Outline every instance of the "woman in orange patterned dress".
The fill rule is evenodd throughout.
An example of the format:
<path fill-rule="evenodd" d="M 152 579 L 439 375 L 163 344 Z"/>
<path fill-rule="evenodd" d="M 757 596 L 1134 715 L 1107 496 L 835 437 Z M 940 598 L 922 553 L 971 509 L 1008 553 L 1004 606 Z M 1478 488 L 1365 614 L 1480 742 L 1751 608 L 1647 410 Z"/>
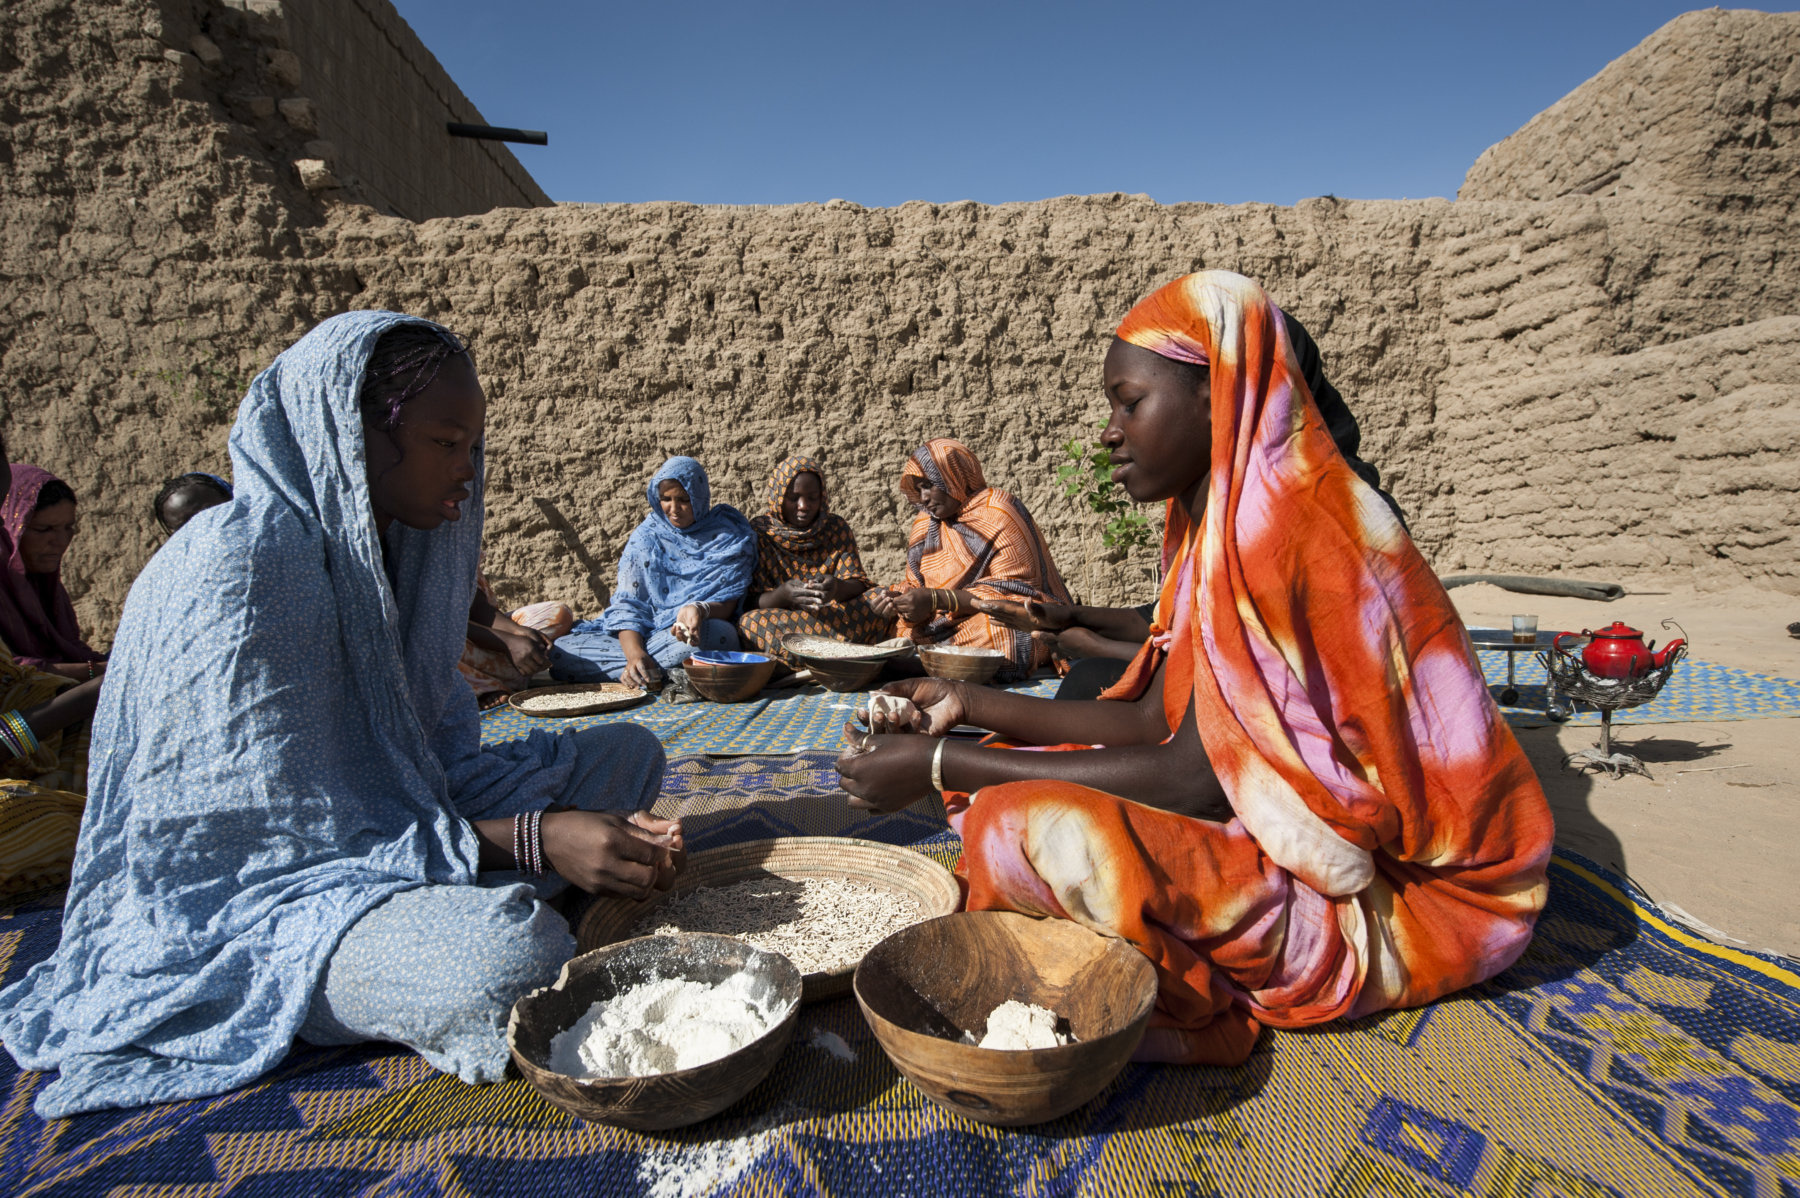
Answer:
<path fill-rule="evenodd" d="M 905 583 L 896 595 L 875 595 L 874 604 L 899 616 L 899 633 L 921 643 L 945 643 L 993 649 L 1006 654 L 1010 661 L 997 677 L 1014 681 L 1050 661 L 1050 644 L 976 609 L 977 600 L 1035 599 L 1066 604 L 1071 602 L 1046 543 L 1024 505 L 1010 493 L 987 485 L 978 459 L 966 446 L 950 438 L 937 438 L 914 451 L 903 471 L 899 489 L 919 511 L 910 530 Z"/>
<path fill-rule="evenodd" d="M 889 811 L 944 790 L 963 840 L 969 906 L 1068 918 L 1135 943 L 1159 970 L 1159 1003 L 1139 1059 L 1226 1065 L 1244 1061 L 1263 1026 L 1298 1027 L 1424 1003 L 1497 974 L 1522 953 L 1544 900 L 1553 822 L 1534 773 L 1491 699 L 1470 642 L 1445 592 L 1386 503 L 1344 463 L 1310 398 L 1278 310 L 1251 280 L 1216 270 L 1179 278 L 1136 305 L 1120 327 L 1104 363 L 1114 477 L 1136 501 L 1166 500 L 1165 579 L 1149 641 L 1120 684 L 1099 701 L 1059 703 L 928 679 L 890 685 L 920 708 L 904 730 L 939 734 L 964 721 L 1072 752 L 1020 752 L 916 735 L 875 734 L 839 759 L 845 787 L 863 805 Z"/>

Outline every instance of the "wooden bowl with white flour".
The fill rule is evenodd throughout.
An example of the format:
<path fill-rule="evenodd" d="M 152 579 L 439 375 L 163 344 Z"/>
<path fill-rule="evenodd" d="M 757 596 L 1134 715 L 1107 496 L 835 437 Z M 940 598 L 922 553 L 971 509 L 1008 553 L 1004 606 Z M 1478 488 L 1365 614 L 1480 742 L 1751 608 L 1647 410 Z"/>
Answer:
<path fill-rule="evenodd" d="M 1148 959 L 1132 945 L 1061 919 L 1038 919 L 1011 911 L 961 912 L 921 923 L 890 937 L 868 953 L 855 973 L 854 990 L 866 1021 L 896 1068 L 933 1102 L 969 1118 L 999 1126 L 1024 1126 L 1060 1117 L 1092 1099 L 1120 1072 L 1142 1039 L 1157 996 L 1156 974 Z M 1030 1046 L 1018 1021 L 1008 1028 L 1002 1016 L 1032 1009 L 1044 1018 L 1042 1046 Z M 990 1036 L 999 1046 L 980 1047 Z"/>
<path fill-rule="evenodd" d="M 528 994 L 515 1004 L 506 1030 L 509 1051 L 530 1085 L 549 1102 L 582 1119 L 649 1132 L 685 1126 L 714 1115 L 741 1099 L 768 1074 L 792 1039 L 801 999 L 800 975 L 788 960 L 726 936 L 689 935 L 631 940 L 573 958 L 553 985 Z"/>
<path fill-rule="evenodd" d="M 917 922 L 955 911 L 961 903 L 960 888 L 951 872 L 915 850 L 858 839 L 838 837 L 784 837 L 694 852 L 671 890 L 640 901 L 601 899 L 591 906 L 576 928 L 578 947 L 584 952 L 619 940 L 674 930 L 731 935 L 789 958 L 803 975 L 806 1003 L 850 993 L 852 975 L 865 952 L 886 937 Z"/>

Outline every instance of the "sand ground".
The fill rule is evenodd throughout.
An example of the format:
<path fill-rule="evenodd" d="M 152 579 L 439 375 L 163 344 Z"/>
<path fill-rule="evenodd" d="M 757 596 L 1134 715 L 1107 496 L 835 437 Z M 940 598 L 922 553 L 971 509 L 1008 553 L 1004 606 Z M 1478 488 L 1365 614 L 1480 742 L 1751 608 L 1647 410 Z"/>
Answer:
<path fill-rule="evenodd" d="M 1615 724 L 1615 743 L 1646 761 L 1653 778 L 1580 775 L 1560 767 L 1562 756 L 1596 742 L 1595 728 L 1546 726 L 1518 729 L 1520 740 L 1537 770 L 1557 818 L 1557 842 L 1629 876 L 1657 900 L 1707 924 L 1729 941 L 1800 958 L 1800 893 L 1793 870 L 1800 855 L 1800 718 L 1632 726 L 1623 718 Z M 1541 628 L 1589 629 L 1621 619 L 1661 643 L 1674 634 L 1659 627 L 1670 616 L 1686 629 L 1695 656 L 1718 664 L 1774 676 L 1800 679 L 1800 641 L 1786 633 L 1786 624 L 1800 619 L 1800 597 L 1764 589 L 1698 590 L 1688 583 L 1614 576 L 1630 593 L 1611 603 L 1513 594 L 1485 584 L 1454 588 L 1450 594 L 1469 625 L 1508 626 L 1511 614 L 1538 614 Z"/>

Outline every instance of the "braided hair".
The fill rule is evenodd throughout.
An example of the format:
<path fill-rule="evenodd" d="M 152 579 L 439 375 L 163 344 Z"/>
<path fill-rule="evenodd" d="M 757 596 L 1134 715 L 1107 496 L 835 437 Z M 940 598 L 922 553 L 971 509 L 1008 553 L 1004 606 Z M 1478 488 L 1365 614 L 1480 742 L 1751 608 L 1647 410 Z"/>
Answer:
<path fill-rule="evenodd" d="M 420 321 L 395 325 L 379 336 L 365 367 L 364 378 L 359 395 L 359 408 L 365 424 L 391 434 L 399 423 L 404 405 L 432 384 L 445 362 L 456 356 L 472 357 L 465 341 L 440 326 Z"/>

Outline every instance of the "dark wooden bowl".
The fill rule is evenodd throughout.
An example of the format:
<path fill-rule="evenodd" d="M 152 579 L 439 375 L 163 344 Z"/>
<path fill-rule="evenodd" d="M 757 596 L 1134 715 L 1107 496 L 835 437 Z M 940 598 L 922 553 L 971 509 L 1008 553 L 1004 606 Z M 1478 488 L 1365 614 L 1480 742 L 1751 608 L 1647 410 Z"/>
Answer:
<path fill-rule="evenodd" d="M 754 697 L 766 686 L 777 668 L 777 662 L 761 655 L 740 654 L 745 657 L 758 657 L 756 662 L 709 662 L 690 657 L 682 665 L 696 691 L 714 702 L 727 703 L 744 701 Z"/>
<path fill-rule="evenodd" d="M 685 1126 L 717 1114 L 743 1097 L 768 1074 L 792 1038 L 798 1015 L 802 987 L 799 972 L 784 956 L 759 950 L 731 937 L 687 934 L 630 940 L 578 956 L 566 964 L 557 982 L 517 1000 L 506 1028 L 509 1051 L 530 1085 L 552 1104 L 583 1119 L 647 1132 Z M 576 1078 L 548 1068 L 552 1038 L 574 1025 L 594 1004 L 650 979 L 678 977 L 716 984 L 742 969 L 767 980 L 779 1018 L 766 1034 L 735 1052 L 707 1064 L 663 1074 L 632 1078 Z"/>
<path fill-rule="evenodd" d="M 1009 658 L 997 651 L 969 652 L 948 652 L 942 647 L 920 646 L 918 656 L 927 674 L 937 678 L 983 684 L 991 682 L 1000 669 L 1008 664 Z"/>
<path fill-rule="evenodd" d="M 865 1019 L 895 1066 L 932 1101 L 969 1118 L 1001 1127 L 1041 1123 L 1070 1112 L 1091 1099 L 1120 1072 L 1140 1043 L 1156 998 L 1157 980 L 1149 960 L 1133 946 L 1064 920 L 1036 919 L 1015 913 L 986 911 L 952 914 L 918 924 L 886 939 L 865 956 L 854 977 L 854 990 Z M 1066 1019 L 1076 1042 L 1048 1049 L 1011 1051 L 981 1049 L 956 1038 L 966 1031 L 981 1039 L 990 1011 L 1008 999 L 1035 1003 Z"/>
<path fill-rule="evenodd" d="M 868 883 L 915 897 L 927 918 L 955 911 L 961 904 L 960 887 L 950 872 L 926 856 L 911 849 L 846 837 L 779 837 L 700 851 L 691 855 L 672 889 L 639 901 L 604 897 L 593 902 L 576 927 L 578 949 L 585 952 L 627 937 L 639 920 L 666 900 L 704 886 L 727 886 L 763 875 L 789 879 L 834 878 Z M 803 1002 L 813 1002 L 850 993 L 854 963 L 835 970 L 804 974 Z"/>

